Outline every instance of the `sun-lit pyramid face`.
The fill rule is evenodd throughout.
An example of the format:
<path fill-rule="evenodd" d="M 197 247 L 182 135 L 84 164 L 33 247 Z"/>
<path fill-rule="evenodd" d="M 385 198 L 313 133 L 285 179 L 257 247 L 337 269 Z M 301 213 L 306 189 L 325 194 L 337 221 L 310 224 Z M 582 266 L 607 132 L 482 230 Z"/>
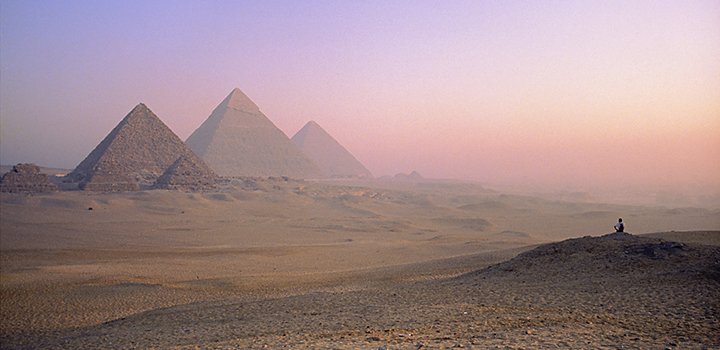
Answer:
<path fill-rule="evenodd" d="M 323 176 L 320 169 L 298 149 L 282 131 L 276 127 L 244 93 L 236 88 L 216 107 L 204 123 L 190 135 L 187 141 L 189 147 L 220 175 L 227 176 L 287 176 L 295 178 L 315 178 Z"/>
<path fill-rule="evenodd" d="M 300 130 L 293 136 L 292 141 L 297 145 L 299 149 L 318 165 L 325 174 L 330 177 L 372 177 L 371 173 L 345 148 L 339 143 L 319 125 L 314 121 L 310 121 Z"/>
<path fill-rule="evenodd" d="M 152 186 L 160 175 L 180 157 L 191 159 L 201 167 L 212 173 L 205 163 L 200 159 L 146 106 L 141 103 L 136 106 L 75 169 L 69 176 L 79 182 L 81 187 L 88 190 L 115 191 L 136 190 Z"/>

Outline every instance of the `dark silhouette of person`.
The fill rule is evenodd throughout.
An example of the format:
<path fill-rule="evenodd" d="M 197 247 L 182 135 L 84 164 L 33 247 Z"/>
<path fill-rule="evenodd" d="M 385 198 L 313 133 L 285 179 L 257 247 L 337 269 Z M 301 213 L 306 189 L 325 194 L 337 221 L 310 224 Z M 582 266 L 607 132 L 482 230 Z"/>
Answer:
<path fill-rule="evenodd" d="M 619 218 L 618 221 L 619 222 L 615 224 L 614 227 L 617 233 L 618 232 L 624 232 L 624 224 L 622 218 Z"/>

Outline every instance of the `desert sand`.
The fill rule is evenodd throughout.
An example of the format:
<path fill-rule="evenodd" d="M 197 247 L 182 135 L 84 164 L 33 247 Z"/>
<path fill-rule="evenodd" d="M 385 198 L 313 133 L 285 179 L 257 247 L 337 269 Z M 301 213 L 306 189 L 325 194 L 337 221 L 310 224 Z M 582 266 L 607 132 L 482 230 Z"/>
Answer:
<path fill-rule="evenodd" d="M 159 190 L 120 193 L 62 192 L 31 195 L 0 193 L 0 343 L 3 349 L 30 348 L 180 348 L 479 348 L 720 348 L 720 210 L 653 207 L 562 201 L 498 193 L 473 184 L 448 182 L 319 182 L 276 179 L 235 179 L 206 194 Z M 623 217 L 631 234 L 608 234 L 618 217 Z"/>

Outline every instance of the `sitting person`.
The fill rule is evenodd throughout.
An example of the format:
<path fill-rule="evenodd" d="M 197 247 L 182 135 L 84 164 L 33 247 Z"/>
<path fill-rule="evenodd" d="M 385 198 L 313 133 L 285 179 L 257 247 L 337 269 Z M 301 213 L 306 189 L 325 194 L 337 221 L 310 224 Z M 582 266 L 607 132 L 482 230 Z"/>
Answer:
<path fill-rule="evenodd" d="M 617 233 L 618 232 L 624 232 L 624 226 L 622 218 L 619 218 L 618 221 L 619 222 L 615 224 L 614 227 Z"/>

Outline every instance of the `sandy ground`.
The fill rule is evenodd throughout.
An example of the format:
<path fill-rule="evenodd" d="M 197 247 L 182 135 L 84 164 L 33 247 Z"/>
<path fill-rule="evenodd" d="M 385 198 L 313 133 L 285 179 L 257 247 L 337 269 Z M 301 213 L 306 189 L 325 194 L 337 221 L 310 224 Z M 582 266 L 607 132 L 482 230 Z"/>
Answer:
<path fill-rule="evenodd" d="M 196 194 L 162 191 L 115 194 L 67 192 L 33 196 L 4 194 L 0 196 L 0 345 L 4 348 L 354 348 L 539 347 L 592 348 L 719 347 L 718 279 L 667 268 L 693 265 L 711 271 L 718 252 L 701 244 L 719 245 L 720 211 L 695 208 L 640 207 L 558 201 L 500 194 L 467 184 L 350 185 L 274 180 L 257 181 L 251 186 L 228 187 L 217 193 Z M 599 260 L 610 268 L 625 260 L 602 260 L 626 247 L 609 245 L 600 258 L 577 262 L 564 258 L 523 267 L 524 275 L 484 268 L 505 261 L 542 243 L 607 232 L 620 215 L 633 233 L 662 232 L 653 236 L 686 242 L 680 262 L 656 266 L 648 263 L 675 261 L 670 259 L 633 260 L 633 271 L 620 273 L 577 268 Z"/>

